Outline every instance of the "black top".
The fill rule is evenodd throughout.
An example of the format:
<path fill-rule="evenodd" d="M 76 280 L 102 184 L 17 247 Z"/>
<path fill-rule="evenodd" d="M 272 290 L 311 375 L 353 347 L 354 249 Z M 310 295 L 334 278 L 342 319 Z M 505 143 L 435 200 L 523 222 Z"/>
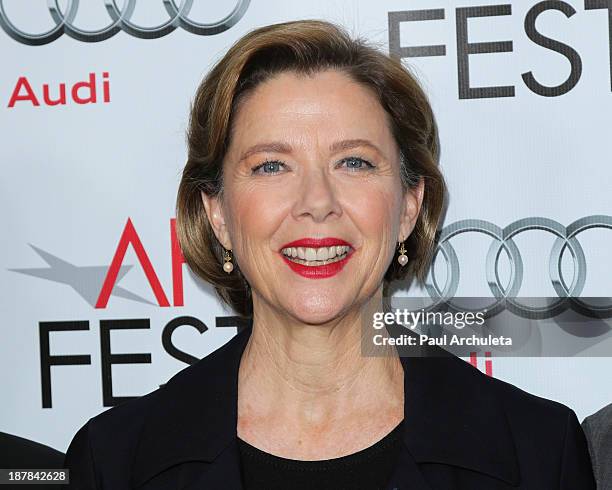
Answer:
<path fill-rule="evenodd" d="M 596 488 L 586 440 L 575 412 L 562 404 L 531 395 L 501 380 L 488 376 L 457 356 L 441 357 L 445 351 L 439 346 L 422 346 L 423 357 L 400 357 L 404 372 L 404 418 L 399 455 L 386 490 L 592 490 Z M 176 374 L 160 388 L 144 396 L 129 400 L 89 419 L 74 435 L 66 454 L 65 467 L 70 469 L 70 490 L 242 490 L 239 444 L 236 435 L 238 416 L 238 382 L 240 361 L 252 331 L 250 327 L 242 330 L 222 347 Z M 408 335 L 417 335 L 399 326 Z"/>
<path fill-rule="evenodd" d="M 325 460 L 306 461 L 283 458 L 263 451 L 238 438 L 244 490 L 314 490 L 376 490 L 385 489 L 397 460 L 401 444 L 402 422 L 382 439 L 367 448 L 346 456 Z"/>

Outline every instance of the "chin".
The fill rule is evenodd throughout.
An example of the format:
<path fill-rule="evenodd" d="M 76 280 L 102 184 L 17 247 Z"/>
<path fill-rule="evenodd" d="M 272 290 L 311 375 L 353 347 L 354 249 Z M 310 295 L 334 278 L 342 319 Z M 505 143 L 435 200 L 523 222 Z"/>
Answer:
<path fill-rule="evenodd" d="M 305 324 L 310 324 L 317 325 L 324 324 L 340 316 L 347 306 L 339 300 L 341 298 L 333 298 L 328 295 L 320 295 L 311 296 L 306 302 L 303 297 L 297 298 L 293 301 L 289 309 L 295 317 Z"/>

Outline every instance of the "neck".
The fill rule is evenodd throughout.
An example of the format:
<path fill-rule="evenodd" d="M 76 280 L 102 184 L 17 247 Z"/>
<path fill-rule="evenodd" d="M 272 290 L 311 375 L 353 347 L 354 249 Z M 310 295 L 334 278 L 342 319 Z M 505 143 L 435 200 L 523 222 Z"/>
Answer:
<path fill-rule="evenodd" d="M 293 319 L 281 318 L 276 311 L 254 301 L 255 311 L 252 333 L 241 360 L 239 376 L 239 412 L 250 418 L 290 419 L 295 423 L 317 426 L 333 423 L 351 413 L 375 413 L 388 410 L 396 414 L 403 413 L 403 370 L 395 349 L 391 347 L 382 355 L 375 357 L 362 354 L 362 341 L 367 335 L 362 323 L 372 308 L 382 308 L 380 289 L 372 301 L 359 310 L 323 324 L 305 324 Z"/>

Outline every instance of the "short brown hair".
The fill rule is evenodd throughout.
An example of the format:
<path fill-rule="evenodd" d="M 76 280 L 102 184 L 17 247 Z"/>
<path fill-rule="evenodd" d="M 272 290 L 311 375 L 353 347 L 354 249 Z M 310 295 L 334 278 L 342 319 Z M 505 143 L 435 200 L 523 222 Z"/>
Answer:
<path fill-rule="evenodd" d="M 232 118 L 239 102 L 259 84 L 284 71 L 308 74 L 330 69 L 341 71 L 355 81 L 373 90 L 388 115 L 391 130 L 400 150 L 401 179 L 404 191 L 414 187 L 422 177 L 425 185 L 422 207 L 415 228 L 405 243 L 410 261 L 408 267 L 401 267 L 396 260 L 392 261 L 384 277 L 385 291 L 390 281 L 406 278 L 410 273 L 424 281 L 431 260 L 438 223 L 444 203 L 446 186 L 438 165 L 439 149 L 438 134 L 434 116 L 427 97 L 412 74 L 402 65 L 401 60 L 386 55 L 361 38 L 353 39 L 342 27 L 321 20 L 304 20 L 280 23 L 255 29 L 239 39 L 215 65 L 198 87 L 191 109 L 187 138 L 188 158 L 178 190 L 176 216 L 176 227 L 179 244 L 187 264 L 202 279 L 212 284 L 220 298 L 240 316 L 252 317 L 252 300 L 250 286 L 235 262 L 232 274 L 223 272 L 223 248 L 217 239 L 208 220 L 201 197 L 201 191 L 210 196 L 223 195 L 223 161 L 229 146 Z"/>

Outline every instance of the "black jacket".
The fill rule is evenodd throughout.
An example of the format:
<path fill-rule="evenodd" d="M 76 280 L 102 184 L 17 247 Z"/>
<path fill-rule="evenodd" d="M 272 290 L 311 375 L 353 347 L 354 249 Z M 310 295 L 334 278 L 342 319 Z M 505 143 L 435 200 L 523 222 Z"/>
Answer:
<path fill-rule="evenodd" d="M 59 451 L 40 443 L 11 434 L 0 432 L 0 468 L 7 469 L 62 469 L 65 455 Z M 26 484 L 17 483 L 13 484 L 2 484 L 1 490 L 27 490 L 29 489 L 42 490 L 62 489 L 61 485 L 46 483 Z"/>
<path fill-rule="evenodd" d="M 595 485 L 585 437 L 574 412 L 564 405 L 529 394 L 503 381 L 487 376 L 457 356 L 431 358 L 401 357 L 405 373 L 405 430 L 402 449 L 389 489 L 416 490 L 450 489 L 497 490 L 514 488 L 537 490 L 594 490 Z M 75 435 L 68 449 L 65 464 L 70 470 L 70 488 L 108 490 L 235 490 L 241 489 L 239 456 L 236 436 L 238 367 L 251 331 L 249 326 L 216 351 L 178 373 L 160 389 L 111 409 L 90 419 Z"/>

